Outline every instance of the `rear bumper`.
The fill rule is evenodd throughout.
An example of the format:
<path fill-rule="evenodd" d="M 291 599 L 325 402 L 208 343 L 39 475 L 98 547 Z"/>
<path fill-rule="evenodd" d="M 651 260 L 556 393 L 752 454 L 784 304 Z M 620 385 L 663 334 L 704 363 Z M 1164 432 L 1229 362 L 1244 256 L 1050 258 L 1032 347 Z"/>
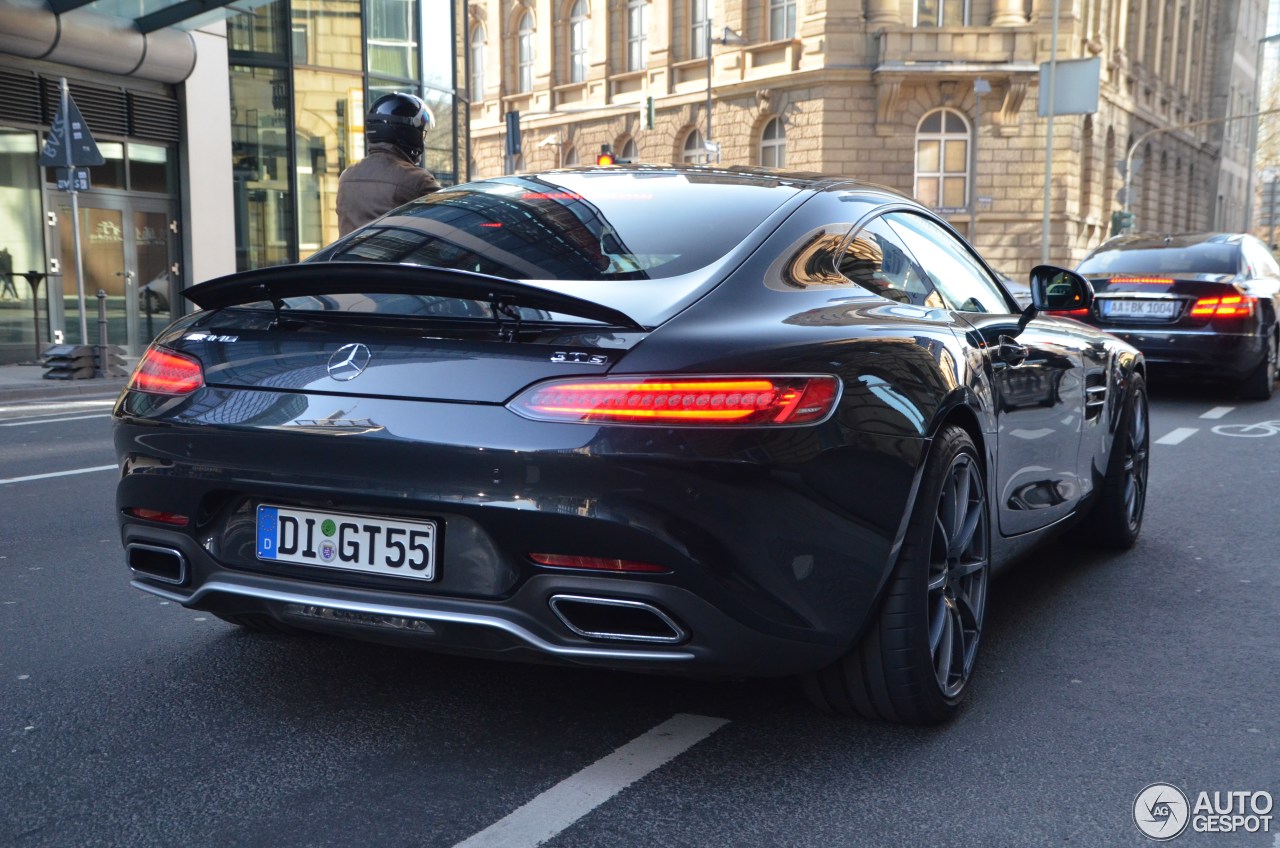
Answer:
<path fill-rule="evenodd" d="M 1120 338 L 1142 351 L 1149 365 L 1209 379 L 1241 380 L 1251 375 L 1266 355 L 1266 347 L 1262 338 L 1257 332 L 1241 333 L 1228 333 L 1156 328 L 1123 328 L 1098 325 L 1104 330 Z"/>
<path fill-rule="evenodd" d="M 122 416 L 114 431 L 124 471 L 116 493 L 123 541 L 128 551 L 142 550 L 132 585 L 192 608 L 228 615 L 260 613 L 296 627 L 469 655 L 706 675 L 781 675 L 821 668 L 850 648 L 873 610 L 891 564 L 927 441 L 810 431 L 770 434 L 767 441 L 747 447 L 721 432 L 672 441 L 671 456 L 657 456 L 634 428 L 613 437 L 588 426 L 558 425 L 551 451 L 504 444 L 490 424 L 511 413 L 476 406 L 456 410 L 476 448 L 450 449 L 428 431 L 439 418 L 423 402 L 362 400 L 362 416 L 387 424 L 375 432 L 346 434 L 163 424 Z M 255 557 L 255 506 L 261 503 L 439 521 L 439 578 L 432 582 L 260 561 Z M 662 574 L 604 574 L 535 565 L 527 555 L 536 551 L 640 560 L 669 568 Z M 192 516 L 190 527 L 163 526 L 127 514 L 135 506 Z M 574 620 L 574 604 L 557 602 L 566 596 L 601 605 L 589 623 Z M 612 631 L 615 612 L 641 629 Z M 743 456 L 775 458 L 773 463 L 743 461 Z"/>

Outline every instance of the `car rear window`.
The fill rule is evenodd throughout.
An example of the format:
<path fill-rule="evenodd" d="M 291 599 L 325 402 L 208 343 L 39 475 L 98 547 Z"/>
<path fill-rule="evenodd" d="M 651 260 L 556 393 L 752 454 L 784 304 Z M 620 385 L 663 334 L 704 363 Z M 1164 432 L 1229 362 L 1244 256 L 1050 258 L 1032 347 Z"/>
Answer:
<path fill-rule="evenodd" d="M 446 189 L 423 198 L 312 257 L 308 261 L 352 261 L 405 262 L 488 274 L 518 280 L 566 280 L 621 281 L 670 278 L 696 271 L 719 261 L 798 191 L 784 180 L 722 173 L 701 174 L 616 172 L 589 172 L 501 178 Z"/>
<path fill-rule="evenodd" d="M 1239 267 L 1239 245 L 1211 242 L 1182 247 L 1161 247 L 1101 250 L 1086 258 L 1076 270 L 1085 275 L 1140 274 L 1158 274 L 1167 275 L 1188 274 L 1235 275 Z"/>

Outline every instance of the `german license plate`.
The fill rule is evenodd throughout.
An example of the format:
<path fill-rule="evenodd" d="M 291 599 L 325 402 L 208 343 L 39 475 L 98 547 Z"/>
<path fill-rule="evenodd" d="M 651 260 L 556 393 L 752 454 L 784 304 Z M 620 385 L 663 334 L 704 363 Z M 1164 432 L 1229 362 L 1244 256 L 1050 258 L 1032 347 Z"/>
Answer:
<path fill-rule="evenodd" d="M 264 504 L 257 507 L 257 557 L 263 561 L 285 562 L 428 580 L 435 579 L 435 545 L 437 525 L 435 521 L 412 521 L 382 517 L 279 507 Z"/>
<path fill-rule="evenodd" d="M 1175 300 L 1142 300 L 1138 299 L 1130 300 L 1108 299 L 1102 301 L 1102 313 L 1107 317 L 1166 318 L 1171 318 L 1177 314 L 1179 307 L 1179 302 Z"/>

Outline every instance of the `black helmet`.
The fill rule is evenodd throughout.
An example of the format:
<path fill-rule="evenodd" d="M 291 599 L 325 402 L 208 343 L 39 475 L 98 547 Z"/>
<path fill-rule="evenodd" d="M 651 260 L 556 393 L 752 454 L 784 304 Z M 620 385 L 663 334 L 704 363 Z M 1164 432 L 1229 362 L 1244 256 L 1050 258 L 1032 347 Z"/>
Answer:
<path fill-rule="evenodd" d="M 365 120 L 367 142 L 371 144 L 377 142 L 388 142 L 397 146 L 416 162 L 421 155 L 424 147 L 424 134 L 435 127 L 435 119 L 423 100 L 412 94 L 394 93 L 381 96 L 371 106 Z"/>

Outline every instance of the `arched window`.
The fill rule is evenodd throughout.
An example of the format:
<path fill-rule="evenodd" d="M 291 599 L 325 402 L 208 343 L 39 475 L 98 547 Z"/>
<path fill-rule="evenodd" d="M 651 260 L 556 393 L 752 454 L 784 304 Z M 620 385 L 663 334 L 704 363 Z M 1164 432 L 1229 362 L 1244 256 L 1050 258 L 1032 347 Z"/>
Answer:
<path fill-rule="evenodd" d="M 638 152 L 636 142 L 632 139 L 628 139 L 622 146 L 620 156 L 621 159 L 629 162 L 634 162 L 638 161 Z"/>
<path fill-rule="evenodd" d="M 765 124 L 762 134 L 760 146 L 760 164 L 765 167 L 783 168 L 786 164 L 786 147 L 785 128 L 780 118 L 774 117 Z"/>
<path fill-rule="evenodd" d="M 588 19 L 587 12 L 587 5 L 585 0 L 576 0 L 571 9 L 569 24 L 569 74 L 571 82 L 582 82 L 586 80 L 587 70 Z"/>
<path fill-rule="evenodd" d="M 574 166 L 579 165 L 577 147 L 570 147 L 563 153 L 563 166 Z"/>
<path fill-rule="evenodd" d="M 627 0 L 627 71 L 636 71 L 644 69 L 647 63 L 647 14 L 648 0 Z"/>
<path fill-rule="evenodd" d="M 797 4 L 796 0 L 770 0 L 769 39 L 774 40 L 794 39 L 796 34 L 796 20 Z"/>
<path fill-rule="evenodd" d="M 689 28 L 690 40 L 690 58 L 705 58 L 709 36 L 708 28 L 710 24 L 708 13 L 708 0 L 690 0 L 690 24 Z"/>
<path fill-rule="evenodd" d="M 534 25 L 532 13 L 527 12 L 521 16 L 517 29 L 518 92 L 523 93 L 531 92 L 533 88 L 534 56 Z"/>
<path fill-rule="evenodd" d="M 924 205 L 938 210 L 959 211 L 967 207 L 969 152 L 970 135 L 968 122 L 959 111 L 943 107 L 926 114 L 919 124 L 916 137 L 915 196 Z"/>
<path fill-rule="evenodd" d="M 682 151 L 682 162 L 693 164 L 708 164 L 708 154 L 705 147 L 705 141 L 700 131 L 695 128 L 685 138 Z"/>
<path fill-rule="evenodd" d="M 483 24 L 477 24 L 472 34 L 470 42 L 470 97 L 473 102 L 480 102 L 484 100 L 485 56 L 485 47 L 486 33 Z"/>

